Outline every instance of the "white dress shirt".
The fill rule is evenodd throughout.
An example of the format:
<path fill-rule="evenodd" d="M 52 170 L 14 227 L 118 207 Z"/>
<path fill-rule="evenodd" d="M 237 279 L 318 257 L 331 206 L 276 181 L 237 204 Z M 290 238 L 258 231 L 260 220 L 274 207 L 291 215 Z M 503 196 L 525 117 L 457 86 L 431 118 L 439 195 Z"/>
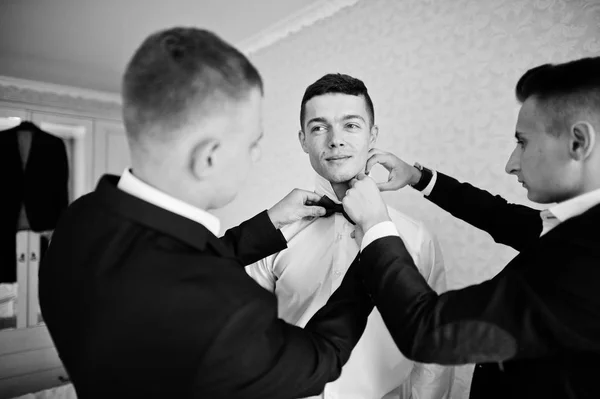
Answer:
<path fill-rule="evenodd" d="M 144 182 L 132 174 L 128 168 L 123 173 L 118 183 L 117 187 L 123 191 L 140 199 L 171 212 L 187 218 L 204 226 L 216 236 L 218 236 L 220 228 L 220 222 L 218 218 L 206 211 L 173 197 L 166 193 L 155 188 Z"/>
<path fill-rule="evenodd" d="M 311 221 L 303 220 L 284 227 L 282 231 L 288 242 L 288 248 L 247 267 L 247 271 L 261 286 L 277 295 L 279 317 L 290 323 L 303 327 L 316 312 L 323 306 L 334 291 L 339 287 L 346 272 L 360 249 L 351 235 L 355 228 L 339 213 L 326 218 L 318 218 Z M 325 390 L 318 398 L 331 399 L 367 399 L 396 398 L 433 399 L 448 398 L 453 378 L 453 367 L 417 364 L 405 358 L 399 351 L 384 324 L 378 311 L 374 309 L 370 316 L 364 333 L 343 369 L 340 378 L 326 385 Z M 436 240 L 421 223 L 413 220 L 393 209 L 388 207 L 393 230 L 399 232 L 416 264 L 431 286 L 439 292 L 446 291 L 446 277 L 442 257 Z M 330 183 L 318 175 L 315 193 L 326 196 L 339 203 Z M 385 227 L 378 232 L 386 234 Z"/>
<path fill-rule="evenodd" d="M 543 226 L 542 236 L 561 223 L 573 217 L 580 215 L 594 206 L 600 204 L 600 189 L 595 190 L 562 202 L 541 212 L 540 217 L 542 218 Z"/>

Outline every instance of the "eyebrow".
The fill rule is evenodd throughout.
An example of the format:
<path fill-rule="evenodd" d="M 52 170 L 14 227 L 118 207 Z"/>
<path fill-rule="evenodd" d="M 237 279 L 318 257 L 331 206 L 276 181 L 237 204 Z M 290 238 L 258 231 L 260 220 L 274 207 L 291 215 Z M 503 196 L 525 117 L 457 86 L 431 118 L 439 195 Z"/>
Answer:
<path fill-rule="evenodd" d="M 344 121 L 352 119 L 359 119 L 366 123 L 365 119 L 362 116 L 353 114 L 350 114 L 342 116 L 341 120 Z M 317 117 L 310 119 L 307 123 L 308 126 L 312 123 L 329 123 L 327 119 L 322 117 Z"/>
<path fill-rule="evenodd" d="M 356 119 L 360 119 L 361 120 L 365 123 L 366 123 L 365 119 L 361 116 L 359 115 L 355 115 L 351 114 L 349 115 L 344 115 L 342 118 L 342 120 Z"/>
<path fill-rule="evenodd" d="M 324 123 L 328 123 L 328 122 L 325 118 L 321 117 L 317 117 L 310 119 L 307 123 L 307 125 L 310 125 L 312 123 L 319 123 L 317 122 Z"/>

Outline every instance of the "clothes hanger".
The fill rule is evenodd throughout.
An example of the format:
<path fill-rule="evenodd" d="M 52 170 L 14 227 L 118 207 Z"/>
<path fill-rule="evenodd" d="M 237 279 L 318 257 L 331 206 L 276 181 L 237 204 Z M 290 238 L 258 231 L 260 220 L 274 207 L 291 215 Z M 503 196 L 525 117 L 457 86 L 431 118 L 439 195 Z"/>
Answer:
<path fill-rule="evenodd" d="M 39 130 L 39 128 L 36 124 L 29 120 L 24 120 L 18 125 L 20 129 L 21 128 L 26 128 L 30 129 Z"/>

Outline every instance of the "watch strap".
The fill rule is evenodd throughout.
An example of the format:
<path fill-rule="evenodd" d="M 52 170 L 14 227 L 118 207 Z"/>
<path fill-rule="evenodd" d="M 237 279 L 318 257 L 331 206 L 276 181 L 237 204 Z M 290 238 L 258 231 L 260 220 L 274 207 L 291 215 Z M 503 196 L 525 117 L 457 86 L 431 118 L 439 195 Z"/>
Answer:
<path fill-rule="evenodd" d="M 415 163 L 414 166 L 415 167 L 421 171 L 421 177 L 417 183 L 410 186 L 419 191 L 423 191 L 429 184 L 430 183 L 432 178 L 433 178 L 433 172 L 429 169 L 420 165 L 419 163 Z"/>

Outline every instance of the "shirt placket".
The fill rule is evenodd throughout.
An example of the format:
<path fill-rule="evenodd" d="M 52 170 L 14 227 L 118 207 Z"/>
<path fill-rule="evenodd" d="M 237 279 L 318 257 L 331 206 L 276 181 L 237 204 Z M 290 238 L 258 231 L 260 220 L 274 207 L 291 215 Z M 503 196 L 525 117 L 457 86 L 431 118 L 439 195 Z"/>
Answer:
<path fill-rule="evenodd" d="M 332 254 L 331 275 L 331 289 L 330 296 L 341 284 L 345 271 L 349 265 L 344 265 L 345 259 L 347 259 L 346 248 L 347 250 L 347 236 L 349 237 L 351 231 L 347 231 L 346 222 L 342 214 L 337 214 L 332 217 L 334 217 L 334 232 L 333 241 L 331 247 Z M 327 384 L 321 396 L 324 399 L 341 399 L 334 389 L 333 390 L 329 384 Z"/>
<path fill-rule="evenodd" d="M 340 286 L 346 271 L 349 266 L 349 252 L 352 243 L 348 242 L 351 238 L 350 235 L 353 229 L 353 228 L 345 219 L 342 215 L 335 215 L 335 233 L 334 244 L 332 247 L 333 252 L 332 257 L 331 274 L 332 272 L 331 295 Z"/>

